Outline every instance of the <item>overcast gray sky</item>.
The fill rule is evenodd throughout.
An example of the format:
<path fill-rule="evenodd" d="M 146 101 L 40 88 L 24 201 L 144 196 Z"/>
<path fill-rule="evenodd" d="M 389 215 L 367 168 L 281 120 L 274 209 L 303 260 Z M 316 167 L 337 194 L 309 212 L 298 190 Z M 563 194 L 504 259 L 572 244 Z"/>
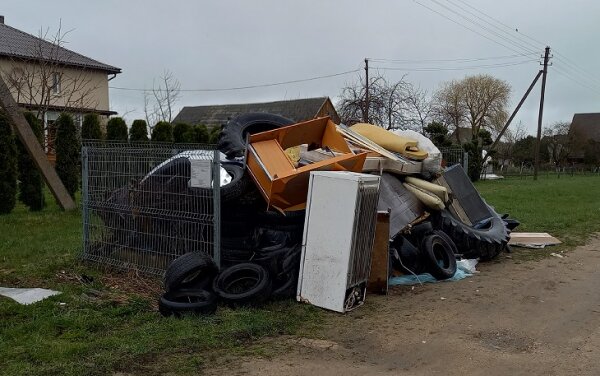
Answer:
<path fill-rule="evenodd" d="M 35 35 L 42 27 L 55 31 L 61 19 L 64 30 L 72 30 L 67 36 L 68 48 L 103 62 L 122 68 L 123 73 L 109 83 L 111 87 L 149 89 L 165 69 L 172 71 L 184 89 L 226 88 L 264 84 L 328 75 L 362 68 L 364 57 L 416 61 L 409 63 L 370 63 L 374 66 L 406 69 L 381 71 L 389 80 L 398 80 L 405 74 L 407 81 L 433 92 L 444 81 L 478 73 L 488 73 L 507 81 L 513 88 L 511 107 L 515 106 L 539 69 L 538 59 L 547 43 L 553 50 L 554 58 L 548 76 L 544 123 L 571 119 L 575 112 L 600 112 L 600 73 L 594 71 L 600 61 L 600 52 L 597 47 L 600 34 L 600 1 L 588 0 L 525 1 L 521 0 L 457 0 L 287 1 L 277 0 L 249 1 L 235 0 L 201 1 L 107 0 L 94 2 L 69 0 L 4 0 L 0 9 L 7 24 Z M 293 84 L 242 90 L 209 92 L 184 92 L 177 106 L 235 103 L 289 99 L 326 95 L 335 100 L 345 83 L 355 80 L 359 72 Z M 143 92 L 110 89 L 111 108 L 126 116 L 128 122 L 143 115 Z M 540 86 L 537 86 L 517 117 L 531 133 L 536 128 Z M 484 60 L 423 62 L 423 60 L 449 60 L 502 57 Z M 456 68 L 475 67 L 464 71 Z"/>

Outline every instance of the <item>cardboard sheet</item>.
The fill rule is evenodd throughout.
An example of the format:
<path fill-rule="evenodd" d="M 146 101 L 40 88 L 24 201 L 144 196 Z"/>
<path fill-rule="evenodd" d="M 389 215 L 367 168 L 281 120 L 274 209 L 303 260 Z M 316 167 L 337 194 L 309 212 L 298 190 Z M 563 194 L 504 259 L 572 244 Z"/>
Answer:
<path fill-rule="evenodd" d="M 510 240 L 508 244 L 512 246 L 531 248 L 540 249 L 538 248 L 543 248 L 546 246 L 557 245 L 562 243 L 561 241 L 547 233 L 523 233 L 513 232 L 510 236 Z"/>

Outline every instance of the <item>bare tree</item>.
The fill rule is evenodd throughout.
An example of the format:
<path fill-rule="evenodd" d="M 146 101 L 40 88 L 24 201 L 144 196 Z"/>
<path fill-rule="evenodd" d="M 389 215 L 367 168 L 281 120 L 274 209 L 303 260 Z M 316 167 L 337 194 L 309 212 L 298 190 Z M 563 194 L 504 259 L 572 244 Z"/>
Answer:
<path fill-rule="evenodd" d="M 10 62 L 0 72 L 15 97 L 17 103 L 35 111 L 38 118 L 45 119 L 48 112 L 56 108 L 66 109 L 75 112 L 85 112 L 95 108 L 99 105 L 96 92 L 99 88 L 93 70 L 80 66 L 72 69 L 69 65 L 77 55 L 64 48 L 66 38 L 70 31 L 63 31 L 60 21 L 56 33 L 50 33 L 50 29 L 40 30 L 37 41 L 31 48 L 26 57 L 11 57 Z M 43 125 L 48 135 L 46 146 L 53 144 L 53 132 L 48 132 L 48 122 Z M 18 56 L 23 56 L 22 50 Z"/>
<path fill-rule="evenodd" d="M 508 116 L 507 109 L 511 89 L 509 84 L 501 80 L 488 75 L 476 75 L 467 77 L 459 81 L 452 81 L 445 83 L 436 95 L 437 109 L 442 118 L 448 121 L 450 125 L 456 129 L 464 123 L 470 126 L 472 138 L 476 139 L 481 129 L 486 129 L 492 133 L 496 133 L 504 124 Z"/>
<path fill-rule="evenodd" d="M 434 94 L 434 110 L 437 116 L 443 123 L 447 125 L 450 130 L 456 130 L 457 143 L 460 144 L 459 134 L 458 130 L 467 118 L 467 111 L 463 99 L 463 86 L 457 81 L 451 81 L 443 84 L 439 90 Z"/>
<path fill-rule="evenodd" d="M 472 134 L 475 138 L 479 133 L 480 129 L 496 130 L 504 124 L 508 116 L 507 109 L 511 89 L 509 84 L 501 80 L 488 75 L 476 75 L 467 77 L 460 82 L 463 87 L 464 103 L 467 110 L 467 120 L 471 126 Z"/>
<path fill-rule="evenodd" d="M 420 92 L 424 96 L 415 99 L 410 97 L 417 93 L 411 84 L 407 82 L 403 78 L 395 82 L 390 82 L 383 76 L 378 73 L 369 79 L 369 101 L 368 106 L 369 122 L 383 127 L 387 129 L 412 128 L 422 129 L 421 121 L 425 122 L 430 112 L 424 104 L 425 92 Z M 343 123 L 350 125 L 362 121 L 365 117 L 367 105 L 365 95 L 366 91 L 365 80 L 361 77 L 356 81 L 343 87 L 338 106 Z M 415 107 L 418 107 L 419 114 L 415 115 Z"/>
<path fill-rule="evenodd" d="M 359 76 L 357 80 L 346 85 L 342 90 L 338 106 L 341 119 L 344 124 L 351 125 L 363 121 L 366 117 L 368 111 L 368 118 L 371 123 L 382 124 L 381 117 L 382 109 L 385 105 L 382 93 L 386 85 L 385 79 L 380 75 L 376 75 L 369 78 L 369 95 L 368 108 L 367 110 L 366 92 L 366 82 L 364 78 Z"/>
<path fill-rule="evenodd" d="M 404 98 L 404 101 L 408 115 L 406 122 L 407 128 L 417 128 L 420 133 L 424 134 L 425 128 L 429 123 L 433 114 L 434 110 L 431 99 L 428 95 L 427 91 L 417 86 L 411 85 L 406 86 L 406 94 Z"/>
<path fill-rule="evenodd" d="M 175 77 L 172 72 L 165 70 L 162 76 L 159 78 L 158 83 L 154 81 L 152 90 L 144 92 L 144 110 L 147 124 L 152 128 L 157 122 L 162 121 L 170 122 L 173 120 L 174 108 L 180 97 L 181 89 L 180 83 Z"/>
<path fill-rule="evenodd" d="M 552 162 L 557 169 L 566 161 L 572 150 L 573 140 L 569 134 L 570 122 L 562 122 L 557 122 L 548 127 L 544 128 L 543 133 L 543 144 L 545 144 L 550 162 Z"/>
<path fill-rule="evenodd" d="M 497 158 L 503 168 L 505 164 L 513 159 L 513 154 L 515 146 L 518 141 L 523 139 L 527 136 L 527 132 L 521 121 L 511 129 L 507 129 L 502 137 L 501 142 L 496 146 L 497 152 Z"/>
<path fill-rule="evenodd" d="M 385 124 L 385 129 L 394 129 L 410 127 L 410 123 L 407 114 L 407 96 L 412 85 L 404 81 L 404 76 L 402 79 L 394 83 L 390 83 L 384 80 L 383 83 L 380 94 L 383 105 L 380 109 L 380 113 L 378 117 L 380 120 L 380 124 Z"/>

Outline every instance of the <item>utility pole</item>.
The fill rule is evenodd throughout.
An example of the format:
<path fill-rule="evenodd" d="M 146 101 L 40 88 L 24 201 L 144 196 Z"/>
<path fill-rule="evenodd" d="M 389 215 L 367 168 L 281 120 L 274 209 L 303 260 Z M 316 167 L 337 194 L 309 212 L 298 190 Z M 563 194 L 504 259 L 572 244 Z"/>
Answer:
<path fill-rule="evenodd" d="M 543 111 L 545 92 L 547 73 L 548 64 L 550 56 L 550 48 L 548 45 L 545 49 L 542 76 L 542 82 L 540 102 L 538 120 L 537 139 L 535 147 L 534 180 L 537 180 L 539 168 L 539 156 L 541 139 Z"/>
<path fill-rule="evenodd" d="M 363 113 L 363 122 L 365 123 L 369 123 L 369 73 L 368 62 L 368 58 L 364 58 L 365 66 L 365 89 L 366 87 L 365 94 L 365 109 Z"/>
<path fill-rule="evenodd" d="M 494 150 L 497 145 L 514 118 L 520 109 L 522 105 L 539 79 L 543 72 L 541 69 L 537 74 L 524 95 L 521 99 L 517 106 L 500 132 L 492 145 L 489 149 Z"/>

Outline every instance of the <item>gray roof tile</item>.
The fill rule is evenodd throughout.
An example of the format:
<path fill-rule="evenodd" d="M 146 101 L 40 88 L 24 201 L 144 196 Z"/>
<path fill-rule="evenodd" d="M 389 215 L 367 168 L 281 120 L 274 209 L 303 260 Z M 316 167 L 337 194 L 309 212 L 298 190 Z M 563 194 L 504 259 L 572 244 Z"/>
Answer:
<path fill-rule="evenodd" d="M 260 103 L 235 104 L 225 105 L 195 106 L 183 107 L 172 123 L 183 122 L 190 124 L 203 124 L 209 127 L 219 126 L 225 123 L 230 119 L 240 114 L 252 112 L 264 112 L 279 115 L 290 119 L 297 122 L 313 119 L 328 98 L 326 97 L 311 98 Z"/>
<path fill-rule="evenodd" d="M 574 114 L 570 128 L 570 132 L 574 134 L 578 137 L 585 139 L 583 140 L 591 139 L 595 141 L 600 141 L 600 113 L 577 113 L 579 114 Z"/>
<path fill-rule="evenodd" d="M 49 42 L 14 28 L 5 24 L 0 23 L 0 56 L 12 57 L 13 58 L 51 61 L 66 65 L 101 70 L 110 73 L 120 73 L 122 69 L 109 65 L 105 64 L 62 47 L 59 47 Z"/>

